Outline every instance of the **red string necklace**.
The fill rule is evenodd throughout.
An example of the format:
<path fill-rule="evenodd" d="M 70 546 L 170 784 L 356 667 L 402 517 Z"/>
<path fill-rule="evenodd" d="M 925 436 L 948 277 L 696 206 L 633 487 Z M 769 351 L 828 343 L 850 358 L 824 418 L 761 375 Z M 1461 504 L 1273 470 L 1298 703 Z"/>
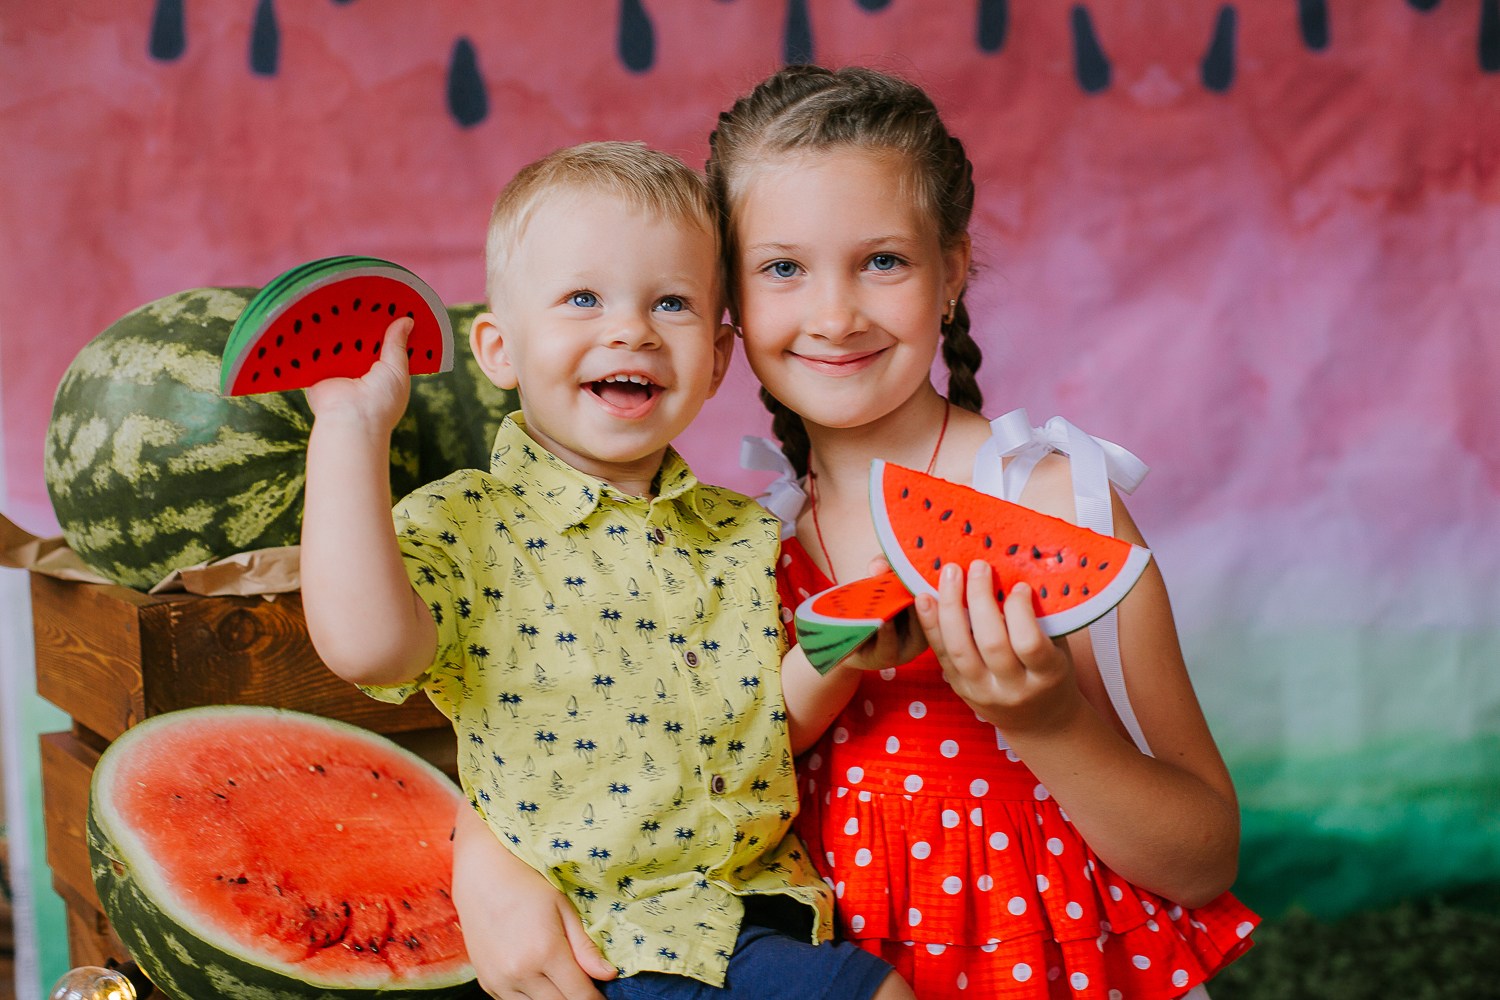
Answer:
<path fill-rule="evenodd" d="M 816 475 L 809 466 L 808 475 L 808 496 L 815 536 L 824 559 L 830 581 L 837 584 L 831 558 L 822 534 L 818 516 L 818 507 L 816 491 Z M 937 439 L 930 459 L 925 471 L 929 476 L 933 472 L 946 432 L 951 411 L 951 402 L 945 400 L 944 414 Z"/>

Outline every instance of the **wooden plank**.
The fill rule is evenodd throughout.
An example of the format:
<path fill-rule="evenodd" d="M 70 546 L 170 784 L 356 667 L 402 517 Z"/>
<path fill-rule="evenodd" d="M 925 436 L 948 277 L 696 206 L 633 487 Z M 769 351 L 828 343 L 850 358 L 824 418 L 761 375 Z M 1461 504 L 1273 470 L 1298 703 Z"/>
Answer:
<path fill-rule="evenodd" d="M 75 898 L 92 910 L 98 911 L 102 908 L 92 882 L 87 848 L 86 831 L 90 779 L 100 754 L 70 733 L 60 732 L 40 736 L 46 856 L 54 881 L 69 885 Z"/>

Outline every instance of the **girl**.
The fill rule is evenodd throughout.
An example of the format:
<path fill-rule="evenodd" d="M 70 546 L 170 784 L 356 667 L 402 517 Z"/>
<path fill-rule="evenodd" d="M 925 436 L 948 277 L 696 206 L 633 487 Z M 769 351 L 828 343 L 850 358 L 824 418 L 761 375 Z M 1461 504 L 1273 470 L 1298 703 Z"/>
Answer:
<path fill-rule="evenodd" d="M 802 834 L 836 891 L 842 933 L 894 964 L 923 1000 L 951 997 L 1172 997 L 1201 994 L 1201 984 L 1246 947 L 1256 918 L 1230 895 L 1240 835 L 1234 791 L 1189 683 L 1161 576 L 1154 564 L 1103 626 L 1054 642 L 1042 636 L 1023 586 L 997 606 L 986 568 L 946 567 L 938 599 L 921 598 L 916 613 L 933 650 L 894 671 L 784 675 L 795 748 L 828 731 L 803 759 Z M 818 589 L 866 574 L 878 550 L 868 504 L 868 468 L 877 457 L 981 488 L 1140 544 L 1141 535 L 1106 479 L 1129 491 L 1145 472 L 1132 456 L 1057 419 L 1034 430 L 1019 410 L 992 423 L 979 415 L 978 360 L 964 303 L 973 185 L 968 157 L 920 88 L 870 70 L 792 67 L 773 75 L 722 115 L 712 138 L 708 173 L 723 207 L 736 318 L 782 448 L 749 448 L 755 465 L 786 464 L 767 501 L 788 526 L 779 581 L 787 610 Z M 504 973 L 508 983 L 545 981 L 559 996 L 578 997 L 564 919 L 525 920 L 527 946 Z M 462 882 L 507 864 L 503 858 L 479 858 L 460 835 Z M 464 907 L 470 934 L 479 921 L 517 916 L 509 901 Z M 939 347 L 949 374 L 946 399 L 929 378 Z M 576 944 L 571 955 L 597 976 L 597 958 Z"/>

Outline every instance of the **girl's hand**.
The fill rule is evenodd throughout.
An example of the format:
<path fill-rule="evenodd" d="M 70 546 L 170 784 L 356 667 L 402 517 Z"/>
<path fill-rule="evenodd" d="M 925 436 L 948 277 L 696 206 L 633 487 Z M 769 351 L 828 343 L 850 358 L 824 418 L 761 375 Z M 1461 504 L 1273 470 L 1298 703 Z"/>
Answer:
<path fill-rule="evenodd" d="M 861 671 L 875 671 L 897 667 L 912 660 L 927 648 L 928 642 L 912 613 L 908 611 L 883 624 L 872 637 L 866 640 L 844 659 L 838 666 Z M 870 561 L 866 576 L 878 576 L 891 570 L 888 561 L 878 555 Z"/>
<path fill-rule="evenodd" d="M 390 433 L 405 411 L 410 393 L 410 377 L 406 346 L 414 321 L 406 316 L 391 322 L 385 332 L 380 355 L 366 374 L 359 378 L 327 378 L 306 388 L 306 396 L 315 417 L 325 419 L 348 418 L 378 433 Z"/>
<path fill-rule="evenodd" d="M 1075 678 L 1073 663 L 1065 643 L 1052 640 L 1043 633 L 1035 617 L 1030 587 L 1022 582 L 1013 587 L 1002 605 L 996 601 L 992 570 L 986 562 L 975 561 L 965 577 L 957 563 L 942 567 L 937 598 L 921 594 L 916 601 L 917 617 L 942 666 L 946 682 L 978 715 L 1005 733 L 1058 731 L 1072 720 L 1084 703 Z"/>

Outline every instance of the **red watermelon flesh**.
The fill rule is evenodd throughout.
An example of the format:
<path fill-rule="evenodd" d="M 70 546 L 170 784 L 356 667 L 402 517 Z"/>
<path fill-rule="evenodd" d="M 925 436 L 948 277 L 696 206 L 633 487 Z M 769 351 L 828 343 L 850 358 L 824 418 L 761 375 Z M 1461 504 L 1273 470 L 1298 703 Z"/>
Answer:
<path fill-rule="evenodd" d="M 888 571 L 879 575 L 835 586 L 809 596 L 796 608 L 795 619 L 798 641 L 809 660 L 820 673 L 826 673 L 875 633 L 881 624 L 894 618 L 913 604 L 913 596 L 894 572 Z"/>
<path fill-rule="evenodd" d="M 893 570 L 913 593 L 936 594 L 940 568 L 950 562 L 965 567 L 980 559 L 991 564 L 1001 599 L 1018 582 L 1026 582 L 1033 591 L 1033 607 L 1044 632 L 1053 637 L 1080 629 L 1107 613 L 1130 591 L 1150 560 L 1149 550 L 958 484 L 878 460 L 871 468 L 871 499 L 878 540 Z"/>
<path fill-rule="evenodd" d="M 436 293 L 411 271 L 379 258 L 349 256 L 319 259 L 289 270 L 265 286 L 248 305 L 234 327 L 225 348 L 221 370 L 221 393 L 233 396 L 304 388 L 328 377 L 359 377 L 369 370 L 382 349 L 385 330 L 392 320 L 406 315 L 415 321 L 406 346 L 410 370 L 413 376 L 448 371 L 453 367 L 453 337 L 449 315 Z"/>
<path fill-rule="evenodd" d="M 451 898 L 452 825 L 462 798 L 456 786 L 429 764 L 376 734 L 330 720 L 272 709 L 216 707 L 169 713 L 136 726 L 110 746 L 94 773 L 89 839 L 97 884 L 108 915 L 153 979 L 176 981 L 182 989 L 205 969 L 218 970 L 217 992 L 232 993 L 227 980 L 276 991 L 306 983 L 328 990 L 393 990 L 404 996 L 446 995 L 473 979 Z M 170 936 L 179 947 L 162 947 Z"/>

